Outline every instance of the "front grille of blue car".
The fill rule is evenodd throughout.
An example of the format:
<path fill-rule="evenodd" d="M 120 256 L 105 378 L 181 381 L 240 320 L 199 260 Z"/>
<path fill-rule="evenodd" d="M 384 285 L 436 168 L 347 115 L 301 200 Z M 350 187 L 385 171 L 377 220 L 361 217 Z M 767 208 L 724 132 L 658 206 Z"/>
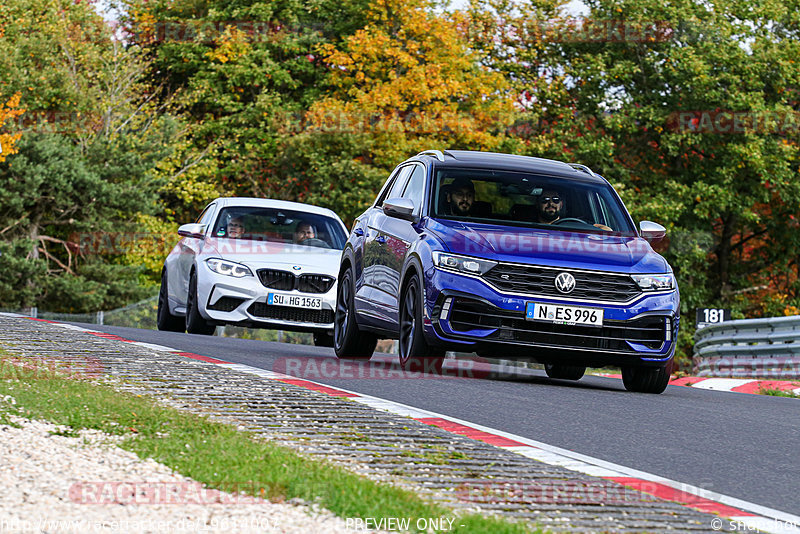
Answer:
<path fill-rule="evenodd" d="M 290 291 L 296 289 L 302 292 L 311 293 L 325 293 L 329 291 L 335 282 L 335 278 L 331 276 L 315 274 L 304 274 L 298 277 L 294 273 L 287 271 L 275 269 L 260 269 L 256 272 L 263 286 L 280 291 Z"/>
<path fill-rule="evenodd" d="M 288 321 L 308 323 L 329 324 L 333 322 L 334 315 L 332 309 L 313 310 L 291 307 L 268 305 L 263 302 L 256 302 L 247 309 L 252 316 L 268 319 L 284 320 Z"/>
<path fill-rule="evenodd" d="M 456 298 L 452 304 L 448 319 L 451 328 L 457 332 L 467 332 L 471 330 L 498 329 L 494 333 L 481 339 L 486 341 L 509 342 L 520 344 L 545 345 L 569 348 L 605 350 L 621 352 L 636 352 L 627 342 L 638 344 L 652 350 L 657 350 L 662 347 L 666 338 L 667 316 L 646 316 L 626 321 L 614 321 L 606 320 L 602 326 L 562 325 L 552 323 L 526 320 L 523 312 L 516 312 L 505 310 L 477 301 Z"/>
<path fill-rule="evenodd" d="M 567 269 L 557 269 L 523 265 L 500 263 L 485 273 L 483 278 L 497 288 L 505 292 L 513 293 L 563 297 L 610 302 L 626 302 L 643 293 L 630 276 L 603 272 L 571 271 Z M 562 272 L 568 272 L 575 277 L 575 289 L 569 294 L 564 294 L 558 291 L 555 286 L 555 279 Z"/>

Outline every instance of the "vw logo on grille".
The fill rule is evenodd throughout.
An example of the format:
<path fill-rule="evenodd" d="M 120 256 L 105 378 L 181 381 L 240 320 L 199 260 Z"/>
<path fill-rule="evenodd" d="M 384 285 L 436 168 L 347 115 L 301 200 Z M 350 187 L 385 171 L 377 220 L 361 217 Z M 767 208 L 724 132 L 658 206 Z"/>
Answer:
<path fill-rule="evenodd" d="M 561 272 L 555 279 L 554 285 L 559 292 L 566 294 L 570 293 L 574 290 L 576 283 L 574 276 L 567 272 Z"/>

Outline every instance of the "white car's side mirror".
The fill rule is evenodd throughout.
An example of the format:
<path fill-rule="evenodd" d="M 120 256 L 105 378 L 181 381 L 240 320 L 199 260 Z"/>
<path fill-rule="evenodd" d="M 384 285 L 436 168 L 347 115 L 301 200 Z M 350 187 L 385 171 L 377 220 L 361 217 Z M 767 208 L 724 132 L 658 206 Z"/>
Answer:
<path fill-rule="evenodd" d="M 179 227 L 178 234 L 183 237 L 189 237 L 194 238 L 203 239 L 205 234 L 206 226 L 196 223 L 191 223 L 189 224 L 185 224 Z"/>

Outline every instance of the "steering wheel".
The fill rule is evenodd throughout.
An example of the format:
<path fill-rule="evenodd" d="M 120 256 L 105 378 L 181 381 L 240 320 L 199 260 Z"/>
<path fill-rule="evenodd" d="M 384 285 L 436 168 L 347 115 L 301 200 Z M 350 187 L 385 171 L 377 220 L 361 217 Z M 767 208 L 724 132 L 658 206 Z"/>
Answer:
<path fill-rule="evenodd" d="M 589 223 L 581 219 L 577 218 L 562 218 L 564 219 L 559 219 L 551 223 L 553 225 L 561 225 L 562 223 L 573 222 L 577 222 L 582 224 L 591 226 Z"/>
<path fill-rule="evenodd" d="M 310 238 L 297 243 L 300 245 L 316 247 L 321 248 L 331 248 L 331 246 L 325 241 L 321 239 L 315 238 Z"/>

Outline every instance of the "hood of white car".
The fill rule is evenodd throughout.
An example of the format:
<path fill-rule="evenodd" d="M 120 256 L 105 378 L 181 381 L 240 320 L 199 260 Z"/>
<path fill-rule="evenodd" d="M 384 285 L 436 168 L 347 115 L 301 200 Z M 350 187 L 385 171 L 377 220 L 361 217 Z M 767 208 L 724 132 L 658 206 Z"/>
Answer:
<path fill-rule="evenodd" d="M 214 257 L 243 264 L 254 270 L 266 268 L 286 270 L 297 275 L 308 273 L 337 276 L 340 262 L 341 251 L 337 249 L 329 249 L 299 245 L 228 239 L 207 239 L 202 252 L 202 258 L 206 259 Z"/>

